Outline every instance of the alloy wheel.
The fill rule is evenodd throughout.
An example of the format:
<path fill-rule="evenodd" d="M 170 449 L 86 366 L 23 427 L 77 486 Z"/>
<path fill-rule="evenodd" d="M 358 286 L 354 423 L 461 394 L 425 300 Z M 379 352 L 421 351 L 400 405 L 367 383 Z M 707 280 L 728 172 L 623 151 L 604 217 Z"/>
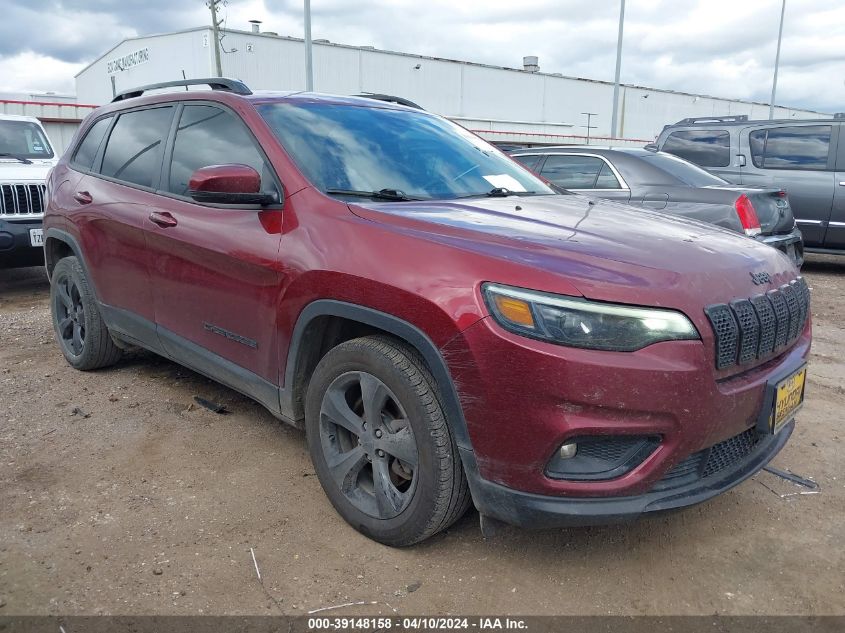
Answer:
<path fill-rule="evenodd" d="M 368 515 L 380 519 L 390 519 L 400 514 L 409 504 L 416 488 L 419 455 L 413 431 L 405 410 L 395 395 L 380 379 L 366 372 L 356 371 L 342 374 L 333 381 L 324 394 L 320 411 L 320 441 L 324 457 L 332 478 L 344 496 L 358 509 Z"/>
<path fill-rule="evenodd" d="M 57 291 L 55 297 L 55 309 L 57 328 L 62 345 L 74 356 L 78 356 L 82 354 L 85 342 L 85 313 L 79 288 L 71 278 L 67 276 L 57 280 Z"/>

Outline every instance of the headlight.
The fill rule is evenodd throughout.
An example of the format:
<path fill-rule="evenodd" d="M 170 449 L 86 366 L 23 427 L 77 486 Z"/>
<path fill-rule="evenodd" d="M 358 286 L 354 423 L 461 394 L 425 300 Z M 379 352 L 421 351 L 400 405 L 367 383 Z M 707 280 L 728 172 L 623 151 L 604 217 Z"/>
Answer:
<path fill-rule="evenodd" d="M 583 299 L 545 293 L 489 283 L 481 287 L 489 309 L 498 323 L 507 330 L 525 336 L 573 347 L 602 350 L 623 351 L 634 351 L 660 341 L 700 339 L 697 330 L 686 316 L 674 310 L 656 309 L 590 301 Z"/>

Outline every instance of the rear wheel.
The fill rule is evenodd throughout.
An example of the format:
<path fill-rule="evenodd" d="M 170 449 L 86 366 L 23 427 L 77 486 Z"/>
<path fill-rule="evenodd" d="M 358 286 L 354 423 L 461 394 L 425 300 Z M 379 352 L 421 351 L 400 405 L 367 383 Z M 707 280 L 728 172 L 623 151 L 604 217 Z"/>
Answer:
<path fill-rule="evenodd" d="M 114 364 L 121 356 L 121 350 L 115 345 L 101 316 L 95 299 L 83 269 L 76 257 L 65 257 L 56 264 L 51 277 L 51 310 L 54 329 L 62 352 L 69 364 L 80 370 L 92 370 Z"/>
<path fill-rule="evenodd" d="M 316 472 L 329 499 L 344 519 L 367 536 L 388 545 L 405 546 L 421 541 L 450 525 L 466 511 L 471 499 L 457 450 L 438 398 L 434 380 L 417 354 L 411 349 L 388 337 L 374 336 L 351 340 L 334 348 L 320 361 L 311 379 L 306 396 L 306 428 L 309 448 Z"/>

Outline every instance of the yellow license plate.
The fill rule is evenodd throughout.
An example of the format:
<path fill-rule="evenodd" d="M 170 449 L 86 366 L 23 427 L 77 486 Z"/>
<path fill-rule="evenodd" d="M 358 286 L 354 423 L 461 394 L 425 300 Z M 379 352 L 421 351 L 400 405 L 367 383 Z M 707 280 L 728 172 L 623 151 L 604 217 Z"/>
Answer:
<path fill-rule="evenodd" d="M 806 366 L 802 368 L 777 384 L 775 391 L 775 405 L 770 421 L 770 428 L 772 433 L 777 433 L 783 425 L 792 419 L 803 403 L 806 374 Z"/>

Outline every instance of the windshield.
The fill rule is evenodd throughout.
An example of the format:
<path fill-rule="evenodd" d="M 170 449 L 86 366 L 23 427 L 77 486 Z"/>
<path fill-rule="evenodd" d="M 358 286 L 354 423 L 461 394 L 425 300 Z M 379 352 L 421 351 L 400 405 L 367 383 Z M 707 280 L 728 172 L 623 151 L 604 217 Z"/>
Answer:
<path fill-rule="evenodd" d="M 550 188 L 491 145 L 450 121 L 423 112 L 319 103 L 292 104 L 277 103 L 259 106 L 259 111 L 306 177 L 323 192 L 399 192 L 410 198 L 443 199 L 487 194 L 493 190 L 529 194 L 554 194 Z"/>
<path fill-rule="evenodd" d="M 41 127 L 29 121 L 0 120 L 0 155 L 7 154 L 16 158 L 37 159 L 48 159 L 54 156 L 52 149 Z"/>
<path fill-rule="evenodd" d="M 636 154 L 639 158 L 666 172 L 675 178 L 692 187 L 721 186 L 728 184 L 726 181 L 687 161 L 668 153 L 659 152 L 651 153 L 644 152 Z"/>

